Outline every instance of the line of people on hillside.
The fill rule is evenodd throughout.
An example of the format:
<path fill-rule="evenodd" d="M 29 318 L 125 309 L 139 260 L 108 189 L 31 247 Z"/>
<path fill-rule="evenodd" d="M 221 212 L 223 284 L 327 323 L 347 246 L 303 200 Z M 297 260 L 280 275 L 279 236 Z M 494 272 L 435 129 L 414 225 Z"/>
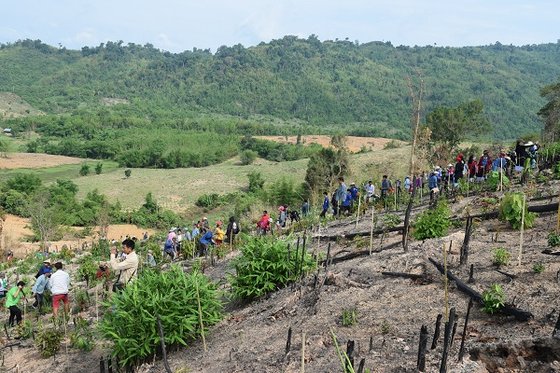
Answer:
<path fill-rule="evenodd" d="M 221 220 L 216 221 L 214 228 L 211 228 L 207 216 L 192 225 L 192 229 L 171 228 L 168 233 L 167 237 L 165 241 L 163 250 L 164 254 L 168 256 L 171 261 L 176 260 L 182 253 L 184 243 L 189 242 L 194 243 L 196 251 L 199 256 L 207 256 L 210 246 L 219 246 L 225 243 L 234 243 L 236 235 L 240 232 L 240 225 L 233 216 L 231 216 L 225 229 Z M 155 260 L 149 264 L 155 267 Z"/>

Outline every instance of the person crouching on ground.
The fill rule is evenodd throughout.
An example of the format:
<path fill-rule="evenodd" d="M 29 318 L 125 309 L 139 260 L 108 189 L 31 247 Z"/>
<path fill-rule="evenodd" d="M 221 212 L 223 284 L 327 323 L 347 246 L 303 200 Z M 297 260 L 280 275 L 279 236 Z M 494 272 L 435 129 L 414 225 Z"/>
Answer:
<path fill-rule="evenodd" d="M 20 280 L 16 285 L 9 290 L 6 297 L 6 308 L 9 309 L 10 313 L 8 324 L 10 327 L 14 326 L 14 321 L 18 324 L 20 324 L 22 320 L 22 313 L 18 306 L 19 302 L 23 297 L 25 300 L 25 294 L 23 289 L 26 283 Z"/>
<path fill-rule="evenodd" d="M 58 317 L 58 310 L 61 300 L 64 304 L 65 315 L 69 315 L 69 307 L 70 305 L 68 297 L 70 282 L 70 278 L 68 273 L 63 270 L 63 264 L 60 262 L 56 262 L 54 266 L 56 270 L 51 276 L 48 282 L 48 286 L 50 290 L 52 295 L 53 309 L 53 315 L 55 319 Z"/>

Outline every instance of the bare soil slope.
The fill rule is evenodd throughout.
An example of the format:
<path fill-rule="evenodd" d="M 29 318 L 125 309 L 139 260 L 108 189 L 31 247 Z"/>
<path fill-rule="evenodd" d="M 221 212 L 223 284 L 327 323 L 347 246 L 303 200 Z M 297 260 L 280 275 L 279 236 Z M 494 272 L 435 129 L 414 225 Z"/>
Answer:
<path fill-rule="evenodd" d="M 0 157 L 0 169 L 39 168 L 44 168 L 67 164 L 78 164 L 85 161 L 84 159 L 72 157 L 53 155 L 34 153 L 8 153 L 6 157 Z"/>
<path fill-rule="evenodd" d="M 402 141 L 384 138 L 366 137 L 346 136 L 347 142 L 346 144 L 350 152 L 359 152 L 363 147 L 367 150 L 381 150 L 388 143 L 393 141 L 400 144 Z M 316 143 L 324 147 L 330 146 L 331 137 L 326 135 L 301 135 L 301 140 L 304 145 L 308 145 L 312 143 Z M 297 140 L 297 136 L 255 136 L 255 138 L 260 138 L 281 143 L 296 144 Z"/>

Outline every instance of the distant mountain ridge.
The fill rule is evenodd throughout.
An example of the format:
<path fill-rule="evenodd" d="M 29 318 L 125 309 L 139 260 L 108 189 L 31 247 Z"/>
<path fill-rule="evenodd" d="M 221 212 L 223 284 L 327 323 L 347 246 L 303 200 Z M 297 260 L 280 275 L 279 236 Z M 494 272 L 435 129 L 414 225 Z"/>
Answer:
<path fill-rule="evenodd" d="M 240 45 L 221 47 L 213 54 L 208 50 L 196 49 L 175 54 L 161 51 L 148 44 L 143 46 L 110 41 L 97 47 L 85 47 L 80 51 L 51 47 L 39 41 L 26 40 L 0 46 L 0 92 L 13 92 L 35 108 L 47 114 L 110 110 L 109 106 L 129 105 L 131 112 L 153 115 L 163 112 L 217 113 L 245 118 L 261 115 L 312 124 L 316 126 L 362 124 L 364 134 L 405 138 L 409 136 L 411 106 L 407 81 L 408 75 L 417 80 L 417 70 L 425 83 L 424 114 L 438 105 L 455 105 L 474 99 L 482 99 L 487 114 L 494 127 L 492 133 L 496 139 L 513 138 L 524 133 L 540 131 L 541 123 L 536 113 L 545 103 L 538 93 L 542 87 L 560 80 L 560 43 L 521 46 L 495 45 L 462 48 L 393 46 L 390 42 L 373 42 L 362 44 L 346 41 L 320 41 L 313 35 L 306 39 L 289 36 L 253 47 L 246 48 Z"/>

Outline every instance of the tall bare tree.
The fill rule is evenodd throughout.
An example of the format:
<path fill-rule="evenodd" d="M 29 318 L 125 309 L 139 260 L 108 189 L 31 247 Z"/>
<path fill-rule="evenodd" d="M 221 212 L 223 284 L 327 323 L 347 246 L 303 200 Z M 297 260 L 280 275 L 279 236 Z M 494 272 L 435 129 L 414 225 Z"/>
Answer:
<path fill-rule="evenodd" d="M 44 249 L 47 247 L 47 243 L 54 237 L 60 225 L 60 220 L 57 214 L 49 205 L 49 194 L 38 192 L 28 204 L 27 210 L 31 220 L 32 228 L 38 236 L 41 243 L 41 248 Z"/>

